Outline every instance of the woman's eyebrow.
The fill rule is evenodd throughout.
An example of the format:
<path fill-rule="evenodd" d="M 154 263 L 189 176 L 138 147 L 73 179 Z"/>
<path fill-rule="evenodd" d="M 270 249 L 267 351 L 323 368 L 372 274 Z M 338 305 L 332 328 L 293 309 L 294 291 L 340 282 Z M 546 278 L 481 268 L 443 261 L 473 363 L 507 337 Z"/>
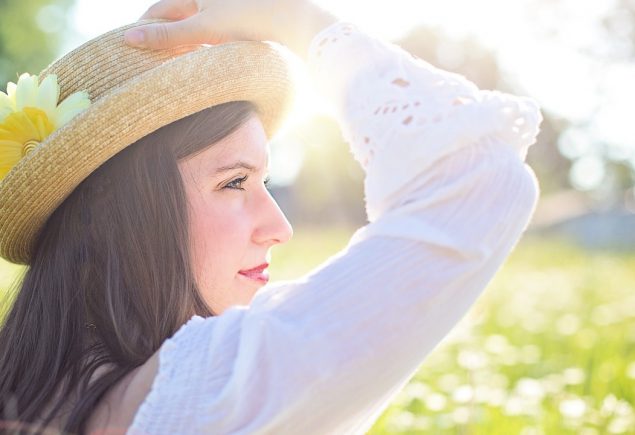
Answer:
<path fill-rule="evenodd" d="M 238 161 L 230 165 L 224 166 L 223 166 L 216 168 L 215 173 L 216 174 L 217 174 L 231 170 L 235 169 L 242 168 L 246 169 L 252 172 L 256 171 L 255 167 L 245 162 L 241 161 Z"/>
<path fill-rule="evenodd" d="M 232 164 L 224 166 L 218 167 L 214 172 L 214 174 L 217 174 L 229 171 L 234 169 L 243 168 L 248 170 L 252 172 L 256 172 L 258 168 L 253 165 L 243 161 L 237 161 Z M 267 155 L 267 166 L 269 162 L 269 155 Z"/>

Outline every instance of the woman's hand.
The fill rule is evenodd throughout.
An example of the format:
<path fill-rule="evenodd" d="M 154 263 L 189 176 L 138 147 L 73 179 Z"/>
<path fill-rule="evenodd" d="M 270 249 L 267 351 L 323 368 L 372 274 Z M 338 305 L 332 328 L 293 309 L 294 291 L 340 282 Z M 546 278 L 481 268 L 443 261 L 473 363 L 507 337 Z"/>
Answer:
<path fill-rule="evenodd" d="M 321 29 L 336 21 L 337 17 L 319 8 L 308 0 L 160 0 L 149 8 L 139 19 L 161 18 L 173 21 L 145 25 L 129 30 L 125 33 L 125 41 L 130 45 L 145 48 L 159 49 L 191 44 L 218 44 L 238 40 L 267 40 L 284 44 L 302 58 L 306 56 L 309 44 L 313 36 Z"/>

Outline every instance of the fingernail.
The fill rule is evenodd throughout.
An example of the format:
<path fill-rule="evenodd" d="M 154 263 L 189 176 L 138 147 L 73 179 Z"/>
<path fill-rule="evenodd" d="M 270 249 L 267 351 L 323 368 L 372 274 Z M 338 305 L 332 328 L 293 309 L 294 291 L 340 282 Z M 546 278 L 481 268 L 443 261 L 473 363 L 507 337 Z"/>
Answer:
<path fill-rule="evenodd" d="M 141 47 L 144 45 L 144 41 L 145 37 L 143 32 L 139 30 L 131 30 L 133 31 L 129 31 L 124 34 L 125 38 L 125 41 L 130 44 Z"/>

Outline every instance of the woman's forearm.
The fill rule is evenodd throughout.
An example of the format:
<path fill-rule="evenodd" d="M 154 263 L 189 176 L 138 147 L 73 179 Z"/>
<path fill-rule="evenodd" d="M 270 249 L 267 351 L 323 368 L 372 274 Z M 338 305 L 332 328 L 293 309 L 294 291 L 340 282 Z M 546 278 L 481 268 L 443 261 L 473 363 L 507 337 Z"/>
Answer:
<path fill-rule="evenodd" d="M 287 47 L 302 59 L 306 61 L 309 45 L 314 36 L 321 30 L 338 21 L 338 17 L 330 12 L 318 6 L 311 1 L 293 0 L 277 0 L 272 3 L 274 3 L 275 13 L 274 24 L 275 28 L 273 31 L 276 36 L 276 42 L 280 42 Z"/>

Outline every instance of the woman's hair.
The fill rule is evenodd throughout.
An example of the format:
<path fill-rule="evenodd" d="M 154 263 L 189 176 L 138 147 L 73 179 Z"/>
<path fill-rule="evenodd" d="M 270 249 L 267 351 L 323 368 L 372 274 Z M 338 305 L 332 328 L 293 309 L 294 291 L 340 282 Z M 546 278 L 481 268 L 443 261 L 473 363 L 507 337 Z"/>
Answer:
<path fill-rule="evenodd" d="M 190 257 L 187 201 L 177 162 L 202 151 L 230 134 L 259 112 L 250 101 L 236 101 L 215 106 L 186 117 L 161 128 L 132 144 L 107 161 L 82 182 L 48 219 L 37 240 L 32 260 L 0 332 L 0 411 L 6 428 L 7 420 L 46 425 L 62 411 L 61 404 L 78 393 L 77 398 L 64 415 L 64 432 L 82 433 L 89 417 L 106 391 L 135 368 L 141 365 L 194 314 L 206 317 L 215 315 L 203 300 L 196 285 Z M 99 366 L 109 367 L 104 374 L 89 384 L 92 375 Z M 85 328 L 87 323 L 95 324 L 95 329 Z"/>

